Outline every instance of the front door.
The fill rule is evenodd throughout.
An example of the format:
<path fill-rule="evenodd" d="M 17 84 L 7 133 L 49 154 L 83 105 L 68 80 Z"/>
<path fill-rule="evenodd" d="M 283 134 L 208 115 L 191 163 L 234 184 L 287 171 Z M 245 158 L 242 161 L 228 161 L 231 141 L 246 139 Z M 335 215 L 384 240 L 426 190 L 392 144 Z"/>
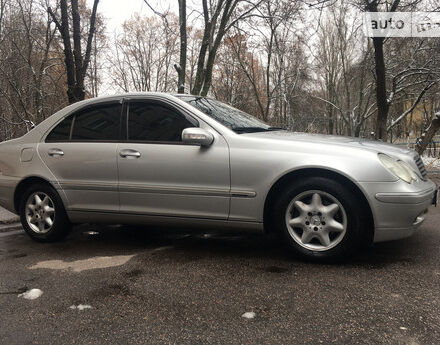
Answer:
<path fill-rule="evenodd" d="M 144 100 L 138 101 L 133 100 L 127 103 L 126 134 L 126 142 L 119 144 L 118 149 L 118 169 L 119 177 L 120 209 L 122 213 L 127 213 L 176 217 L 191 217 L 217 219 L 227 219 L 229 211 L 230 193 L 229 152 L 227 144 L 221 136 L 210 128 L 176 109 L 172 106 L 161 102 Z M 215 137 L 214 143 L 208 148 L 185 144 L 181 140 L 181 135 L 184 128 L 199 126 L 211 131 Z"/>

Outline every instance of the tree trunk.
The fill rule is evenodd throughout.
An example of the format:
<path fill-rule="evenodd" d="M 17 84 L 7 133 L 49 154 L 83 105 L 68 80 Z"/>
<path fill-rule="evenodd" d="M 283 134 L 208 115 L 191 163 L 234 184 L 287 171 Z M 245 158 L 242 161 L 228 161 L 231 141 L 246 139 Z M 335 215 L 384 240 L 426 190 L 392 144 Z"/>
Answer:
<path fill-rule="evenodd" d="M 387 139 L 387 130 L 388 108 L 386 85 L 386 71 L 385 67 L 383 46 L 384 40 L 382 37 L 374 37 L 373 42 L 375 53 L 375 63 L 376 85 L 377 116 L 375 137 L 384 141 L 388 140 Z"/>
<path fill-rule="evenodd" d="M 421 156 L 429 144 L 430 143 L 431 143 L 435 135 L 440 128 L 440 112 L 437 112 L 429 125 L 423 132 L 416 142 L 416 150 Z"/>
<path fill-rule="evenodd" d="M 75 83 L 72 87 L 73 87 L 73 93 L 76 101 L 83 100 L 85 95 L 84 90 L 84 79 L 82 76 L 82 67 L 83 63 L 81 43 L 81 29 L 80 25 L 81 21 L 78 5 L 78 0 L 71 0 L 72 14 L 73 41 L 73 53 L 75 64 Z"/>
<path fill-rule="evenodd" d="M 227 25 L 239 0 L 225 0 L 224 5 L 222 1 L 218 1 L 215 11 L 209 19 L 209 10 L 207 0 L 202 1 L 203 8 L 205 27 L 197 65 L 197 71 L 194 86 L 190 93 L 197 95 L 202 95 L 206 96 L 210 88 L 212 80 L 213 66 L 217 52 L 223 38 L 227 31 Z M 217 26 L 217 21 L 219 17 L 221 18 L 218 26 L 217 33 L 215 33 Z M 206 54 L 208 52 L 207 62 L 206 60 Z"/>
<path fill-rule="evenodd" d="M 199 95 L 202 89 L 204 77 L 205 67 L 205 60 L 207 51 L 210 43 L 211 37 L 212 20 L 209 19 L 209 12 L 208 7 L 207 0 L 203 0 L 202 3 L 203 7 L 204 19 L 204 31 L 199 53 L 197 64 L 196 74 L 195 78 L 194 85 L 190 93 L 194 95 Z"/>
<path fill-rule="evenodd" d="M 65 60 L 65 64 L 67 77 L 67 93 L 69 104 L 75 103 L 75 98 L 74 94 L 73 89 L 75 82 L 74 61 L 72 51 L 70 37 L 69 23 L 69 19 L 67 5 L 67 1 L 62 0 L 60 4 L 61 12 L 61 27 L 59 24 L 59 29 L 63 40 Z"/>
<path fill-rule="evenodd" d="M 386 81 L 386 72 L 383 49 L 384 41 L 384 37 L 372 37 L 375 55 L 376 90 L 377 110 L 376 132 L 375 135 L 376 139 L 387 140 L 387 124 L 389 105 L 387 98 Z M 380 1 L 375 0 L 373 1 L 365 0 L 365 10 L 372 12 L 377 12 Z M 401 0 L 393 0 L 390 4 L 388 12 L 396 12 Z"/>
<path fill-rule="evenodd" d="M 178 93 L 184 93 L 185 89 L 186 64 L 187 46 L 187 41 L 186 18 L 186 0 L 179 0 L 179 14 L 180 36 L 180 56 L 179 60 L 178 81 Z"/>
<path fill-rule="evenodd" d="M 328 113 L 327 111 L 328 117 L 328 134 L 333 134 L 334 129 L 333 108 L 331 105 L 328 105 Z"/>
<path fill-rule="evenodd" d="M 61 23 L 57 18 L 49 6 L 48 12 L 54 21 L 61 35 L 63 40 L 65 60 L 65 65 L 67 77 L 67 95 L 70 104 L 83 100 L 85 97 L 84 81 L 89 63 L 92 45 L 92 41 L 94 34 L 97 8 L 99 0 L 94 0 L 90 21 L 86 51 L 83 58 L 81 44 L 81 20 L 78 5 L 78 0 L 71 0 L 72 20 L 73 42 L 74 48 L 72 49 L 69 25 L 69 20 L 67 0 L 60 0 L 61 18 Z"/>

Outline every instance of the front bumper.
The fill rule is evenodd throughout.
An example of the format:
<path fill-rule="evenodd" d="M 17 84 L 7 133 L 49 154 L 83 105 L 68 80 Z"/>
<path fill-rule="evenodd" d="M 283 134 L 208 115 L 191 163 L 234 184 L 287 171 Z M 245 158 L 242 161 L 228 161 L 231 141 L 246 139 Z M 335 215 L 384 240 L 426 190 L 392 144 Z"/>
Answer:
<path fill-rule="evenodd" d="M 429 206 L 436 202 L 437 188 L 436 184 L 429 180 L 427 181 L 420 181 L 409 184 L 402 181 L 398 181 L 393 183 L 361 183 L 362 187 L 368 198 L 372 211 L 375 225 L 374 242 L 379 242 L 404 238 L 412 235 L 423 222 L 428 211 Z"/>

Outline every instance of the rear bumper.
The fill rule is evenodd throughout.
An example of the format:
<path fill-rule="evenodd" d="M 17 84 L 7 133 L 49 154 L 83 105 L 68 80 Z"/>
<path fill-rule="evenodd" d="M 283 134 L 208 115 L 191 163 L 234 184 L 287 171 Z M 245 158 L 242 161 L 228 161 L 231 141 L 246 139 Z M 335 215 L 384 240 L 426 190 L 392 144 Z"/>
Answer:
<path fill-rule="evenodd" d="M 19 178 L 15 177 L 0 175 L 0 206 L 1 206 L 11 212 L 16 213 L 14 205 L 14 194 L 16 186 L 19 182 Z"/>
<path fill-rule="evenodd" d="M 429 206 L 433 204 L 434 199 L 437 189 L 436 184 L 429 180 L 427 181 L 420 181 L 411 185 L 401 181 L 393 183 L 369 183 L 363 184 L 363 188 L 368 195 L 374 218 L 375 223 L 374 242 L 379 242 L 399 239 L 411 236 L 424 221 L 428 211 Z"/>

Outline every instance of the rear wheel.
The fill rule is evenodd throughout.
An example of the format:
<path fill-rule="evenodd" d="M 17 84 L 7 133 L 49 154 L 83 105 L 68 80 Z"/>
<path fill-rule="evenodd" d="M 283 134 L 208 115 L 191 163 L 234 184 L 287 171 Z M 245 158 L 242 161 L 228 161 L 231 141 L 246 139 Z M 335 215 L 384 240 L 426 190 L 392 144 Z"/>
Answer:
<path fill-rule="evenodd" d="M 362 210 L 362 206 L 355 193 L 334 180 L 321 177 L 310 177 L 288 186 L 282 193 L 274 205 L 272 212 L 273 225 L 283 236 L 288 248 L 301 257 L 307 259 L 317 261 L 330 261 L 345 258 L 354 253 L 360 246 L 365 236 L 363 236 L 365 224 L 364 218 L 365 210 Z"/>
<path fill-rule="evenodd" d="M 68 219 L 62 202 L 56 191 L 50 186 L 43 184 L 36 184 L 27 189 L 22 198 L 20 204 L 20 218 L 24 229 L 31 238 L 40 242 L 49 242 L 59 240 L 65 237 L 71 229 L 71 225 Z"/>

